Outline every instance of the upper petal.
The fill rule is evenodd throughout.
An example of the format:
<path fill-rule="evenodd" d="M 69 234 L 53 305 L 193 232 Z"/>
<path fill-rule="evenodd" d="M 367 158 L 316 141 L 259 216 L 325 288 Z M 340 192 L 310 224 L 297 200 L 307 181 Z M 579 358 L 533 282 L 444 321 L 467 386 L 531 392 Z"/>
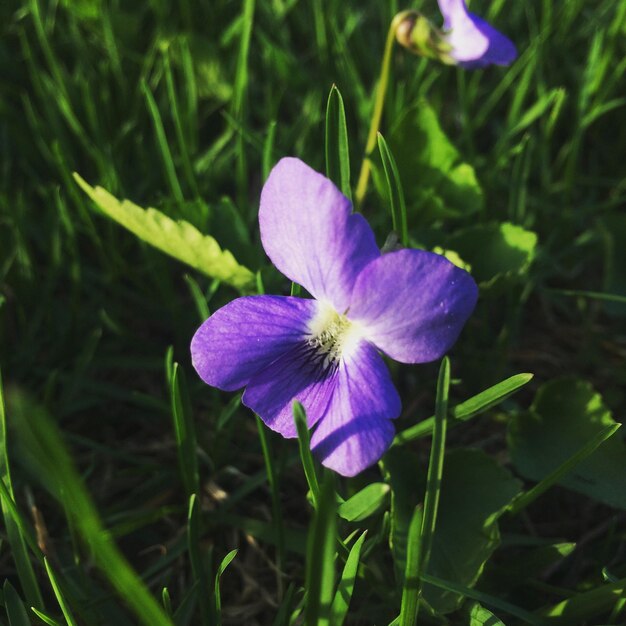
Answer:
<path fill-rule="evenodd" d="M 470 275 L 440 255 L 420 250 L 406 249 L 386 254 L 369 264 L 358 277 L 347 317 L 364 325 L 364 335 L 380 349 L 395 360 L 406 363 L 417 363 L 435 360 L 445 354 L 454 343 L 475 306 L 478 294 L 477 286 Z"/>
<path fill-rule="evenodd" d="M 317 310 L 316 301 L 290 297 L 261 295 L 238 298 L 218 310 L 202 324 L 193 337 L 191 344 L 192 363 L 202 379 L 208 384 L 227 391 L 235 390 L 245 386 L 253 375 L 260 371 L 279 356 L 286 353 L 301 341 L 307 332 L 307 324 Z"/>
<path fill-rule="evenodd" d="M 513 62 L 517 55 L 516 47 L 508 38 L 491 26 L 488 22 L 468 11 L 464 0 L 439 0 L 440 11 L 444 17 L 444 29 L 448 31 L 445 38 L 452 48 L 450 55 L 456 60 L 458 64 L 468 69 L 485 66 L 490 64 L 507 65 Z"/>
<path fill-rule="evenodd" d="M 372 230 L 362 216 L 351 212 L 351 204 L 332 182 L 296 158 L 283 158 L 272 170 L 262 190 L 259 215 L 261 237 L 264 248 L 273 263 L 285 276 L 300 284 L 318 300 L 328 300 L 339 312 L 346 309 L 357 275 L 367 263 L 380 255 Z"/>
<path fill-rule="evenodd" d="M 340 363 L 334 390 L 325 414 L 319 422 L 311 438 L 311 449 L 324 465 L 345 476 L 354 476 L 377 461 L 390 445 L 394 435 L 394 428 L 391 421 L 401 413 L 401 402 L 383 360 L 374 347 L 366 342 L 362 343 L 348 354 Z"/>
<path fill-rule="evenodd" d="M 300 342 L 297 346 L 271 363 L 251 379 L 242 397 L 242 402 L 258 414 L 267 426 L 286 437 L 298 436 L 293 417 L 293 401 L 297 400 L 304 406 L 307 416 L 307 424 L 310 429 L 325 413 L 336 382 L 336 368 L 323 368 L 319 360 L 312 358 L 312 349 L 304 342 Z"/>

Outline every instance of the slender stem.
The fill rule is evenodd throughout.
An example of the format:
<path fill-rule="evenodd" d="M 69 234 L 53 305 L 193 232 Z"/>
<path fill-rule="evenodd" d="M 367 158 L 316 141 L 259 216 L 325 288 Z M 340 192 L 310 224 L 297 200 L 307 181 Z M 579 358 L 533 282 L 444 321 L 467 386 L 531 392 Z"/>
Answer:
<path fill-rule="evenodd" d="M 365 150 L 355 194 L 355 202 L 357 209 L 361 206 L 366 193 L 371 169 L 370 157 L 377 145 L 377 134 L 379 130 L 389 79 L 393 46 L 397 28 L 402 21 L 411 11 L 402 11 L 393 18 L 388 31 L 381 66 L 380 77 L 376 89 L 376 97 Z"/>

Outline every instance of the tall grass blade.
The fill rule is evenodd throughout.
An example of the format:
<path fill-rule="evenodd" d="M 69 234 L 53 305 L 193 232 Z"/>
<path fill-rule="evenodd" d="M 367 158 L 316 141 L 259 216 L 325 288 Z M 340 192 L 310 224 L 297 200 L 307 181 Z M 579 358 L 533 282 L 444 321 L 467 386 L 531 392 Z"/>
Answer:
<path fill-rule="evenodd" d="M 364 531 L 351 548 L 342 573 L 333 601 L 331 609 L 331 626 L 342 626 L 348 612 L 357 576 L 362 547 L 368 531 Z"/>
<path fill-rule="evenodd" d="M 195 584 L 195 589 L 198 600 L 201 622 L 202 626 L 210 626 L 215 621 L 212 617 L 212 608 L 209 599 L 209 578 L 205 558 L 201 551 L 200 542 L 200 506 L 196 493 L 189 498 L 188 521 L 188 548 L 192 571 Z"/>
<path fill-rule="evenodd" d="M 31 626 L 31 622 L 28 615 L 25 605 L 15 589 L 7 579 L 4 583 L 3 588 L 3 593 L 4 605 L 10 626 Z"/>
<path fill-rule="evenodd" d="M 377 138 L 379 150 L 384 170 L 391 210 L 393 230 L 399 235 L 402 245 L 406 247 L 408 244 L 408 235 L 407 216 L 405 198 L 401 180 L 396 162 L 382 134 L 378 133 Z"/>
<path fill-rule="evenodd" d="M 420 536 L 422 532 L 423 520 L 423 505 L 416 506 L 412 516 L 409 528 L 407 540 L 407 554 L 402 592 L 401 605 L 401 609 L 398 621 L 399 626 L 413 626 L 416 622 L 421 588 L 420 577 L 421 543 Z"/>
<path fill-rule="evenodd" d="M 298 435 L 299 450 L 302 464 L 305 475 L 312 497 L 314 507 L 318 509 L 320 496 L 320 489 L 315 469 L 315 465 L 310 448 L 310 437 L 304 408 L 298 401 L 294 401 L 293 406 L 293 411 L 294 419 Z"/>
<path fill-rule="evenodd" d="M 326 173 L 327 177 L 334 182 L 348 199 L 352 199 L 350 179 L 350 163 L 348 137 L 345 109 L 342 96 L 338 88 L 334 84 L 329 93 L 326 112 L 325 143 Z"/>
<path fill-rule="evenodd" d="M 77 623 L 61 590 L 55 574 L 46 558 L 44 558 L 44 562 L 45 568 L 56 598 L 67 623 L 67 626 L 77 626 Z"/>

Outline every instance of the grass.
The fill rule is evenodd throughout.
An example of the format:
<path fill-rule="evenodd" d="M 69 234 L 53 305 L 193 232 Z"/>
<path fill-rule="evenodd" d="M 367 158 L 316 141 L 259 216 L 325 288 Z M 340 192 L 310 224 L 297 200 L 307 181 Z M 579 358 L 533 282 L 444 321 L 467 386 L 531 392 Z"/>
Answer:
<path fill-rule="evenodd" d="M 625 413 L 626 187 L 623 176 L 626 5 L 609 0 L 473 1 L 472 8 L 514 39 L 521 55 L 511 67 L 469 72 L 420 59 L 395 46 L 373 175 L 361 208 L 383 246 L 395 222 L 404 242 L 442 251 L 470 267 L 482 289 L 478 307 L 452 352 L 447 438 L 437 438 L 436 473 L 428 475 L 439 365 L 389 366 L 404 403 L 394 446 L 380 465 L 351 480 L 327 478 L 304 448 L 305 476 L 297 442 L 282 439 L 261 425 L 237 397 L 204 386 L 191 367 L 188 341 L 204 317 L 243 292 L 289 293 L 289 284 L 270 265 L 260 246 L 257 217 L 260 190 L 269 170 L 281 156 L 296 155 L 353 193 L 364 153 L 387 30 L 395 13 L 411 6 L 367 0 L 351 7 L 337 0 L 309 3 L 300 0 L 124 3 L 93 0 L 15 0 L 0 5 L 0 364 L 5 412 L 0 429 L 2 624 L 299 624 L 391 624 L 418 597 L 402 598 L 407 561 L 419 564 L 419 623 L 471 624 L 477 602 L 506 623 L 620 624 L 624 613 L 626 503 L 609 467 L 602 475 L 612 500 L 573 484 L 593 484 L 603 458 L 626 456 L 619 422 Z M 558 414 L 564 398 L 547 401 L 548 383 L 564 375 L 587 381 L 600 396 L 579 406 L 587 440 L 563 429 L 571 450 L 538 479 L 523 468 L 541 466 L 541 437 L 523 463 L 515 455 L 513 420 L 539 420 L 534 395 L 543 388 L 541 420 Z M 72 174 L 136 205 L 134 236 L 113 220 L 131 205 L 112 202 L 106 217 L 76 183 Z M 430 558 L 425 572 L 420 569 L 421 522 L 410 521 L 428 493 Z M 334 512 L 354 496 L 368 514 L 349 521 Z M 199 253 L 176 260 L 191 238 L 204 249 Z M 153 220 L 149 237 L 139 207 L 154 207 Z M 163 235 L 173 220 L 184 221 L 176 240 Z M 436 20 L 435 1 L 416 4 Z M 565 541 L 577 545 L 567 557 L 557 547 Z M 564 467 L 573 480 L 562 486 Z"/>

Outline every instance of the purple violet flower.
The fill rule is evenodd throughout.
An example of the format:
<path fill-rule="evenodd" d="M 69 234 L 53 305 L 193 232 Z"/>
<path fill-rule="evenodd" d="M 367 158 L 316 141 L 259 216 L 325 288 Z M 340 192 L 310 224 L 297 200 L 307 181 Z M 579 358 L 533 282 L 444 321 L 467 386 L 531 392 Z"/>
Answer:
<path fill-rule="evenodd" d="M 325 466 L 351 477 L 377 461 L 389 446 L 395 433 L 391 420 L 399 416 L 402 404 L 380 352 L 402 363 L 422 363 L 438 359 L 452 346 L 477 302 L 477 286 L 469 274 L 438 254 L 408 248 L 381 255 L 372 231 L 363 216 L 352 212 L 350 201 L 329 180 L 296 158 L 284 158 L 273 168 L 262 190 L 259 217 L 262 245 L 274 265 L 287 277 L 303 286 L 315 299 L 265 295 L 239 297 L 215 312 L 197 331 L 191 342 L 192 362 L 205 383 L 229 392 L 245 387 L 242 403 L 257 413 L 268 427 L 291 439 L 297 435 L 292 413 L 292 401 L 299 400 L 306 409 L 309 429 L 315 427 L 311 439 L 312 450 Z"/>
<path fill-rule="evenodd" d="M 465 0 L 438 0 L 440 10 L 444 18 L 444 39 L 451 49 L 447 54 L 459 65 L 468 69 L 480 68 L 491 64 L 502 65 L 510 65 L 517 56 L 515 45 L 505 36 L 479 17 L 468 11 Z"/>

